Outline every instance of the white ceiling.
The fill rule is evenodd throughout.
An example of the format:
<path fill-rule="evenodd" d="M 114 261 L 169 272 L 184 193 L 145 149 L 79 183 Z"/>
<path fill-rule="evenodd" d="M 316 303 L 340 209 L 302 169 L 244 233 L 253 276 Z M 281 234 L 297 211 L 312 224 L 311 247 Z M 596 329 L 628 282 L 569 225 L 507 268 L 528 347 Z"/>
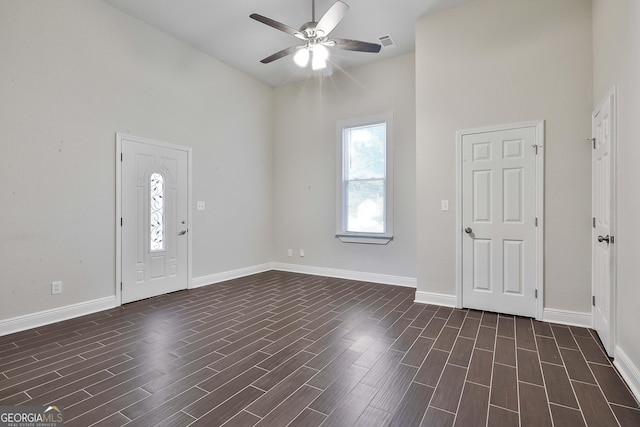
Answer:
<path fill-rule="evenodd" d="M 235 68 L 273 87 L 308 77 L 310 71 L 297 68 L 290 57 L 283 58 L 269 64 L 261 64 L 260 60 L 289 46 L 301 44 L 300 40 L 249 18 L 250 13 L 258 13 L 297 29 L 303 24 L 311 20 L 311 0 L 102 0 L 107 3 L 181 40 Z M 342 51 L 332 48 L 330 60 L 334 68 L 349 68 L 414 51 L 415 40 L 415 21 L 421 16 L 467 3 L 472 0 L 344 0 L 351 6 L 346 16 L 330 36 L 340 38 L 346 38 L 378 43 L 377 37 L 390 34 L 398 47 L 384 49 L 378 54 Z M 336 0 L 316 0 L 316 21 Z"/>

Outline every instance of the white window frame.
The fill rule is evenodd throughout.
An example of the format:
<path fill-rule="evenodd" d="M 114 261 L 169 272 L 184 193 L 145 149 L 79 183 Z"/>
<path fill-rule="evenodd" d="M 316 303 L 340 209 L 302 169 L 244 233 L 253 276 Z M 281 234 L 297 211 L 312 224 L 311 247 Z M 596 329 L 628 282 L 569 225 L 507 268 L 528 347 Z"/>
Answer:
<path fill-rule="evenodd" d="M 394 149 L 393 138 L 393 112 L 379 115 L 341 121 L 337 123 L 336 177 L 336 237 L 341 241 L 347 243 L 379 244 L 386 245 L 393 239 L 393 220 L 394 216 L 393 189 L 393 167 L 394 163 L 393 156 Z M 381 233 L 363 232 L 350 232 L 346 230 L 348 212 L 345 187 L 346 149 L 344 142 L 345 129 L 374 125 L 386 122 L 385 199 L 385 231 Z"/>

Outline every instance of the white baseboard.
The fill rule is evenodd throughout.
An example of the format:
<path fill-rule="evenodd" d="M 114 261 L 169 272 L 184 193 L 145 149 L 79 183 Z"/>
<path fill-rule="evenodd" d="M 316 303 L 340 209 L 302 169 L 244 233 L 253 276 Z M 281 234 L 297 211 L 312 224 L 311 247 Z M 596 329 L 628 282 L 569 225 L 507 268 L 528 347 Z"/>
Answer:
<path fill-rule="evenodd" d="M 374 273 L 346 270 L 318 267 L 304 265 L 281 263 L 273 263 L 272 269 L 282 271 L 321 276 L 331 277 L 352 280 L 392 285 L 415 288 L 417 287 L 417 279 L 403 276 L 397 276 Z"/>
<path fill-rule="evenodd" d="M 266 263 L 258 265 L 200 277 L 192 279 L 190 288 L 196 288 L 272 270 L 277 270 L 332 277 L 409 287 L 415 288 L 417 284 L 417 279 L 406 277 L 342 270 L 278 263 Z M 116 295 L 112 296 L 53 309 L 2 320 L 0 320 L 0 336 L 70 319 L 120 306 Z"/>
<path fill-rule="evenodd" d="M 418 303 L 438 305 L 442 306 L 451 307 L 456 307 L 457 303 L 457 297 L 454 295 L 443 294 L 427 292 L 417 291 L 415 297 L 415 302 Z"/>
<path fill-rule="evenodd" d="M 614 353 L 614 364 L 627 384 L 637 400 L 640 401 L 640 370 L 620 347 L 616 346 Z"/>
<path fill-rule="evenodd" d="M 554 323 L 583 327 L 588 328 L 592 328 L 592 312 L 577 312 L 553 309 L 547 308 L 543 308 L 543 321 Z"/>
<path fill-rule="evenodd" d="M 118 306 L 115 295 L 103 298 L 62 307 L 43 311 L 16 317 L 4 320 L 0 320 L 0 336 L 58 322 L 101 311 L 113 308 Z"/>
<path fill-rule="evenodd" d="M 243 277 L 271 270 L 273 269 L 273 263 L 264 263 L 266 264 L 257 265 L 215 274 L 193 278 L 189 288 L 196 288 L 212 284 Z"/>

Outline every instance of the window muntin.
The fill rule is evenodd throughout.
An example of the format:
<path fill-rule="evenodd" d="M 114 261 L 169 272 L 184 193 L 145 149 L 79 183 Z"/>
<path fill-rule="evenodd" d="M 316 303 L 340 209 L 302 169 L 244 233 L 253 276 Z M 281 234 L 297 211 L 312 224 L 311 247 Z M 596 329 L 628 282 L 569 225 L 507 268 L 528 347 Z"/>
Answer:
<path fill-rule="evenodd" d="M 150 175 L 149 183 L 150 207 L 149 211 L 150 245 L 150 251 L 153 252 L 163 251 L 165 248 L 165 206 L 164 199 L 165 195 L 164 186 L 164 176 L 157 172 Z"/>

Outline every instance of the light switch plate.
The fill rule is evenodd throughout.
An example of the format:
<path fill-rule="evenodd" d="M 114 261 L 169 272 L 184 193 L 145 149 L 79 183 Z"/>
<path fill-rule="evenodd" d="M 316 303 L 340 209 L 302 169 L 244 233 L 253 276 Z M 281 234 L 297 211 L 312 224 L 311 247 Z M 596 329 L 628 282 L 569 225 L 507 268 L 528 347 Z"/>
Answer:
<path fill-rule="evenodd" d="M 51 294 L 54 295 L 62 293 L 62 285 L 63 285 L 62 281 L 55 281 L 51 283 Z"/>
<path fill-rule="evenodd" d="M 442 200 L 441 203 L 441 210 L 444 211 L 448 211 L 449 209 L 449 201 L 447 200 Z"/>
<path fill-rule="evenodd" d="M 203 201 L 197 201 L 197 210 L 200 211 L 204 211 L 205 209 L 205 202 Z"/>

